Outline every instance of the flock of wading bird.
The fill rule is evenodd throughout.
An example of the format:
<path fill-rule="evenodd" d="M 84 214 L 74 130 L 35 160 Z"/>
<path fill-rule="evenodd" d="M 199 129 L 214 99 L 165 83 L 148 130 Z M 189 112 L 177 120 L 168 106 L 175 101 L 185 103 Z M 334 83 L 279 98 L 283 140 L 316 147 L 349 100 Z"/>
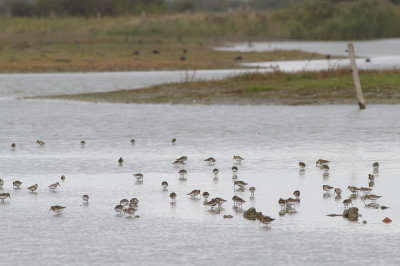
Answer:
<path fill-rule="evenodd" d="M 351 192 L 351 196 L 343 201 L 345 209 L 349 207 L 353 200 L 359 198 L 358 192 L 364 193 L 360 198 L 364 201 L 365 207 L 385 209 L 389 207 L 379 205 L 376 201 L 382 197 L 371 193 L 374 182 L 375 176 L 379 174 L 379 162 L 373 162 L 373 174 L 369 174 L 369 187 L 362 187 L 348 186 L 347 189 Z M 210 194 L 205 190 L 201 195 L 201 190 L 195 189 L 186 195 L 192 198 L 204 197 L 204 205 L 209 206 L 211 211 L 219 212 L 222 206 L 227 200 L 219 197 L 215 197 L 209 200 Z M 113 208 L 118 215 L 128 215 L 128 217 L 140 217 L 135 215 L 138 208 L 139 200 L 137 198 L 123 199 Z M 278 204 L 282 207 L 278 215 L 283 215 L 296 212 L 295 205 L 300 202 L 300 191 L 297 190 L 292 193 L 296 198 L 279 199 Z M 234 191 L 245 191 L 248 183 L 238 179 L 238 167 L 244 159 L 236 154 L 233 158 L 234 164 L 232 168 L 232 179 L 234 186 Z M 335 196 L 335 200 L 341 200 L 342 189 L 333 187 L 329 185 L 323 185 L 324 197 L 330 197 L 332 189 Z M 323 177 L 329 177 L 329 161 L 320 159 L 316 161 L 316 166 L 324 170 Z M 232 198 L 235 209 L 242 210 L 242 206 L 246 201 L 235 194 Z M 260 224 L 268 225 L 276 219 L 262 215 L 257 215 Z M 184 166 L 187 160 L 187 156 L 182 156 L 171 163 L 176 166 Z M 67 207 L 56 205 L 50 207 L 49 212 L 51 211 L 58 215 Z M 178 172 L 179 176 L 179 180 L 187 180 L 187 170 L 181 168 Z M 141 173 L 132 174 L 137 180 L 137 184 L 143 184 L 143 178 L 145 176 Z M 13 183 L 13 189 L 21 189 L 22 182 L 16 179 Z M 60 186 L 59 182 L 48 185 L 49 191 L 54 191 Z M 171 204 L 175 204 L 177 196 L 176 192 L 171 192 L 169 196 L 171 200 Z M 4 199 L 11 198 L 11 193 L 0 193 L 0 198 L 4 203 Z M 304 174 L 306 166 L 305 162 L 299 162 L 300 174 Z M 216 161 L 213 157 L 203 160 L 211 166 L 214 166 Z M 38 188 L 38 184 L 35 184 L 26 188 L 33 194 Z M 89 195 L 82 195 L 83 205 L 88 205 L 89 201 Z M 248 190 L 250 193 L 250 199 L 253 199 L 256 188 L 251 186 Z M 163 190 L 167 190 L 168 186 L 168 181 L 162 181 L 161 186 Z M 218 178 L 219 170 L 215 167 L 212 171 L 215 178 Z M 46 143 L 40 140 L 35 141 L 40 147 L 44 147 Z M 122 166 L 124 160 L 121 156 L 117 162 Z M 16 149 L 16 144 L 12 142 L 11 147 L 12 151 Z M 0 179 L 0 189 L 4 184 L 4 180 Z M 84 147 L 86 141 L 80 141 L 81 146 Z M 175 138 L 171 141 L 174 146 L 177 140 Z M 61 181 L 65 181 L 65 176 L 61 175 Z M 131 144 L 135 144 L 135 140 L 131 139 Z M 367 199 L 372 202 L 366 203 Z"/>

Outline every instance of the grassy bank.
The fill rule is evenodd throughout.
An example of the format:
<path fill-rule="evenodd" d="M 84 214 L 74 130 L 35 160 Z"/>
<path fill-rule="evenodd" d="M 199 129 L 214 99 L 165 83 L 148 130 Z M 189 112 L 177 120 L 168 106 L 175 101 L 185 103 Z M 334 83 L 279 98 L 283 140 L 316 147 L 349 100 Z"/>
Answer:
<path fill-rule="evenodd" d="M 169 84 L 134 90 L 123 90 L 111 92 L 51 96 L 38 98 L 74 100 L 98 102 L 129 103 L 143 103 L 196 104 L 286 104 L 290 105 L 313 104 L 356 104 L 355 91 L 351 73 L 347 70 L 337 70 L 333 71 L 288 73 L 281 72 L 244 74 L 222 80 L 179 83 Z M 400 103 L 400 71 L 361 71 L 360 76 L 365 98 L 367 103 Z"/>

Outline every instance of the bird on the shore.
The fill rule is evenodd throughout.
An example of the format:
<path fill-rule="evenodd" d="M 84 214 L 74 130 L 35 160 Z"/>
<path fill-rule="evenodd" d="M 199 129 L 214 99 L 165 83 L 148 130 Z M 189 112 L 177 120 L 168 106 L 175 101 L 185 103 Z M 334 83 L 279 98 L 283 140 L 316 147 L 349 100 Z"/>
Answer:
<path fill-rule="evenodd" d="M 323 190 L 327 192 L 331 192 L 329 191 L 333 189 L 333 187 L 329 185 L 328 185 L 323 185 Z"/>
<path fill-rule="evenodd" d="M 236 177 L 237 176 L 238 168 L 239 167 L 233 166 L 232 169 L 233 177 Z"/>
<path fill-rule="evenodd" d="M 241 198 L 237 196 L 233 196 L 232 200 L 235 202 L 233 203 L 237 205 L 241 208 L 242 206 L 246 201 Z"/>
<path fill-rule="evenodd" d="M 127 206 L 129 204 L 129 200 L 127 199 L 124 199 L 120 200 L 120 205 L 125 206 Z"/>
<path fill-rule="evenodd" d="M 347 190 L 348 190 L 353 193 L 358 193 L 360 189 L 358 187 L 352 186 L 348 186 Z"/>
<path fill-rule="evenodd" d="M 300 169 L 304 170 L 306 166 L 307 165 L 303 162 L 299 162 L 298 164 L 300 168 Z"/>
<path fill-rule="evenodd" d="M 120 157 L 118 161 L 119 165 L 122 165 L 123 161 L 124 161 L 122 157 Z"/>
<path fill-rule="evenodd" d="M 328 160 L 320 159 L 319 158 L 316 162 L 316 166 L 318 166 L 323 167 L 321 166 L 326 165 L 330 162 Z"/>
<path fill-rule="evenodd" d="M 365 195 L 364 199 L 367 199 L 372 201 L 373 202 L 374 202 L 383 196 L 380 196 L 372 194 L 368 194 L 366 195 Z"/>
<path fill-rule="evenodd" d="M 133 207 L 131 206 L 137 206 L 139 202 L 140 201 L 136 198 L 131 198 L 131 200 L 129 202 L 129 206 Z"/>
<path fill-rule="evenodd" d="M 4 201 L 7 197 L 11 199 L 10 193 L 2 193 L 0 194 L 0 198 L 4 203 Z"/>
<path fill-rule="evenodd" d="M 46 143 L 40 140 L 37 140 L 37 144 L 42 147 L 46 144 Z"/>
<path fill-rule="evenodd" d="M 347 208 L 351 203 L 352 205 L 352 200 L 350 199 L 345 199 L 343 202 L 345 208 Z"/>
<path fill-rule="evenodd" d="M 323 163 L 322 168 L 325 172 L 326 174 L 328 172 L 330 168 L 329 167 L 328 165 L 324 164 Z"/>
<path fill-rule="evenodd" d="M 15 181 L 13 181 L 13 188 L 15 189 L 19 189 L 22 184 L 22 182 L 17 180 Z"/>
<path fill-rule="evenodd" d="M 259 227 L 261 223 L 267 225 L 269 225 L 273 220 L 274 222 L 275 218 L 272 218 L 268 216 L 261 216 L 259 219 Z"/>
<path fill-rule="evenodd" d="M 131 144 L 135 144 L 135 139 L 131 139 L 130 142 Z"/>
<path fill-rule="evenodd" d="M 4 185 L 4 180 L 0 178 L 0 187 Z"/>
<path fill-rule="evenodd" d="M 191 192 L 186 195 L 188 195 L 192 197 L 193 198 L 197 196 L 198 195 L 200 195 L 200 190 L 196 190 L 198 189 L 194 190 Z"/>
<path fill-rule="evenodd" d="M 342 191 L 340 188 L 335 188 L 334 190 L 334 194 L 338 195 L 339 197 L 341 195 Z"/>
<path fill-rule="evenodd" d="M 373 190 L 370 188 L 364 187 L 360 187 L 360 191 L 366 194 L 367 194 Z"/>
<path fill-rule="evenodd" d="M 244 189 L 246 185 L 247 185 L 249 184 L 243 181 L 237 180 L 239 181 L 234 181 L 234 186 L 238 186 L 239 188 L 240 189 Z"/>
<path fill-rule="evenodd" d="M 284 208 L 287 202 L 288 201 L 282 198 L 280 198 L 278 202 L 278 203 L 281 207 L 281 210 Z"/>
<path fill-rule="evenodd" d="M 170 193 L 169 197 L 171 198 L 171 202 L 175 202 L 177 195 L 175 192 L 171 192 L 173 193 Z"/>
<path fill-rule="evenodd" d="M 204 160 L 204 161 L 208 162 L 208 164 L 212 166 L 213 165 L 214 165 L 216 161 L 213 157 L 210 157 Z"/>
<path fill-rule="evenodd" d="M 374 162 L 373 164 L 373 168 L 376 169 L 380 168 L 379 167 L 379 163 L 378 162 Z"/>
<path fill-rule="evenodd" d="M 176 138 L 173 138 L 171 142 L 172 144 L 176 144 Z"/>
<path fill-rule="evenodd" d="M 371 182 L 372 181 L 375 179 L 375 176 L 371 174 L 368 174 L 368 178 Z"/>
<path fill-rule="evenodd" d="M 227 200 L 217 197 L 215 198 L 214 199 L 217 204 L 219 208 L 223 205 L 222 204 L 226 202 Z"/>
<path fill-rule="evenodd" d="M 233 155 L 233 160 L 237 161 L 236 162 L 236 163 L 240 163 L 243 161 L 241 160 L 245 160 L 240 156 L 236 155 L 234 157 Z"/>
<path fill-rule="evenodd" d="M 214 207 L 218 204 L 216 200 L 214 198 L 212 199 L 204 204 L 204 205 L 209 206 L 210 206 L 212 211 L 213 207 Z"/>
<path fill-rule="evenodd" d="M 87 204 L 89 200 L 89 196 L 85 194 L 85 195 L 82 196 L 82 198 L 84 205 L 86 202 Z"/>
<path fill-rule="evenodd" d="M 129 208 L 124 209 L 124 213 L 129 215 L 127 216 L 130 217 L 135 216 L 136 209 L 134 208 L 129 207 Z"/>
<path fill-rule="evenodd" d="M 301 191 L 297 190 L 293 192 L 293 194 L 296 198 L 300 197 L 300 192 Z"/>
<path fill-rule="evenodd" d="M 60 186 L 59 182 L 57 182 L 48 186 L 49 188 L 49 190 L 53 191 L 58 187 L 56 186 Z"/>
<path fill-rule="evenodd" d="M 121 215 L 124 209 L 125 208 L 121 205 L 116 205 L 114 208 L 114 209 L 117 214 L 117 215 Z"/>
<path fill-rule="evenodd" d="M 166 190 L 168 186 L 168 182 L 167 181 L 163 181 L 161 184 L 161 186 L 162 186 L 164 190 Z"/>
<path fill-rule="evenodd" d="M 85 141 L 83 140 L 82 139 L 80 143 L 83 148 L 85 145 Z"/>
<path fill-rule="evenodd" d="M 36 191 L 38 187 L 38 184 L 35 184 L 27 188 L 29 190 L 32 192 Z"/>
<path fill-rule="evenodd" d="M 213 172 L 214 176 L 217 177 L 219 173 L 219 169 L 215 168 L 214 167 Z"/>
<path fill-rule="evenodd" d="M 49 212 L 52 211 L 56 213 L 58 215 L 62 213 L 62 212 L 66 207 L 61 206 L 57 205 L 54 205 L 53 207 L 52 205 L 49 211 Z"/>
<path fill-rule="evenodd" d="M 136 181 L 143 182 L 143 174 L 141 173 L 137 173 L 132 175 L 138 180 Z"/>
<path fill-rule="evenodd" d="M 65 176 L 63 174 L 60 179 L 63 181 L 65 181 Z"/>
<path fill-rule="evenodd" d="M 208 193 L 210 192 L 206 192 L 205 190 L 205 193 L 204 191 L 202 195 L 205 200 L 207 200 L 208 199 L 210 194 Z"/>
<path fill-rule="evenodd" d="M 11 149 L 14 150 L 15 150 L 16 146 L 16 144 L 14 143 L 11 144 Z"/>
<path fill-rule="evenodd" d="M 251 196 L 254 196 L 254 193 L 256 189 L 255 187 L 251 187 L 250 186 L 249 191 L 251 194 Z"/>
<path fill-rule="evenodd" d="M 182 169 L 177 173 L 181 176 L 180 177 L 181 180 L 186 179 L 187 171 L 188 170 Z"/>

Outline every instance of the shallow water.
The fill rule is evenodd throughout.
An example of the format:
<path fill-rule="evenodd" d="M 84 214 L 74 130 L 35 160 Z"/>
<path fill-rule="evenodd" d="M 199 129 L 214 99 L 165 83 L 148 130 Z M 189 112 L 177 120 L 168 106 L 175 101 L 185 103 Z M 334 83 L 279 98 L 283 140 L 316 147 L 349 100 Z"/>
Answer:
<path fill-rule="evenodd" d="M 102 104 L 56 101 L 18 100 L 3 98 L 0 102 L 0 177 L 6 181 L 0 192 L 10 192 L 12 199 L 0 204 L 0 226 L 5 244 L 0 249 L 0 265 L 167 265 L 180 264 L 203 265 L 263 265 L 267 260 L 270 265 L 343 265 L 373 263 L 380 265 L 400 265 L 397 249 L 400 238 L 400 218 L 398 192 L 400 188 L 398 173 L 400 126 L 400 105 L 369 105 L 367 110 L 360 112 L 354 105 L 304 106 L 207 106 Z M 378 202 L 391 208 L 384 210 L 365 209 L 360 198 L 353 201 L 368 224 L 351 223 L 340 217 L 330 218 L 326 214 L 343 212 L 342 200 L 351 195 L 345 190 L 341 200 L 323 196 L 322 185 L 327 184 L 344 189 L 347 185 L 368 186 L 368 177 L 374 161 L 381 162 L 381 168 L 375 182 L 374 193 L 383 196 Z M 241 212 L 234 211 L 231 199 L 235 193 L 246 200 L 243 210 L 252 206 L 276 219 L 269 228 L 260 228 L 257 222 L 243 220 Z M 258 188 L 253 200 L 248 192 L 234 192 L 231 178 L 232 156 L 238 154 L 246 159 L 239 166 L 239 178 Z M 218 196 L 229 200 L 220 213 L 213 213 L 199 200 L 193 200 L 184 195 L 194 189 L 210 192 L 211 197 Z M 136 197 L 140 200 L 137 218 L 117 217 L 113 208 L 122 198 Z M 297 207 L 297 213 L 279 217 L 278 197 L 290 197 L 295 189 L 301 190 L 301 202 Z M 185 167 L 188 171 L 188 181 L 178 181 L 178 168 L 170 163 L 180 155 L 187 155 L 189 159 Z M 313 164 L 318 157 L 331 160 L 329 178 L 323 178 L 321 170 Z M 215 156 L 220 173 L 218 181 L 213 179 L 212 168 L 202 161 L 209 156 Z M 68 206 L 60 217 L 47 212 L 53 204 Z M 47 186 L 60 180 L 61 173 L 67 177 L 54 194 L 48 191 Z M 136 184 L 132 174 L 138 172 L 144 173 L 144 184 Z M 300 160 L 307 163 L 305 174 L 300 176 L 297 164 Z M 22 189 L 13 191 L 11 182 L 17 179 L 23 182 Z M 176 204 L 171 206 L 168 194 L 173 191 L 178 194 Z M 36 183 L 40 186 L 37 193 L 29 193 L 26 187 Z M 82 206 L 82 194 L 90 194 L 89 206 Z M 164 180 L 169 182 L 168 191 L 162 191 L 160 184 Z M 42 148 L 35 144 L 37 138 L 48 143 Z M 380 221 L 387 216 L 394 222 L 386 225 Z M 122 167 L 116 162 L 121 155 L 125 160 Z M 234 219 L 223 219 L 224 214 L 232 214 Z M 170 139 L 177 137 L 177 145 L 171 145 Z M 10 147 L 12 141 L 18 145 L 14 152 Z M 81 139 L 87 142 L 83 149 L 79 143 Z M 131 137 L 136 139 L 135 146 L 130 144 Z"/>

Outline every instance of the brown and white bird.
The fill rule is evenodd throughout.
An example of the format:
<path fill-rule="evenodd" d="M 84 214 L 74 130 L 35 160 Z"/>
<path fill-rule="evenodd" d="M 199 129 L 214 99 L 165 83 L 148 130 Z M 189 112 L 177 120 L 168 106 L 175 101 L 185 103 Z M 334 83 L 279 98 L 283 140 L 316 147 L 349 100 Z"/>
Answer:
<path fill-rule="evenodd" d="M 370 188 L 365 187 L 361 187 L 360 190 L 362 192 L 366 194 L 367 194 L 373 190 Z"/>
<path fill-rule="evenodd" d="M 133 206 L 137 206 L 139 202 L 140 201 L 136 198 L 131 198 L 130 202 L 129 202 L 131 207 L 131 204 Z"/>
<path fill-rule="evenodd" d="M 335 188 L 334 190 L 334 194 L 338 195 L 339 197 L 341 195 L 342 191 L 340 188 Z"/>
<path fill-rule="evenodd" d="M 379 167 L 379 163 L 378 162 L 374 162 L 373 164 L 373 168 L 376 169 L 380 168 Z"/>
<path fill-rule="evenodd" d="M 238 168 L 239 167 L 233 166 L 232 168 L 232 172 L 234 176 L 237 176 Z"/>
<path fill-rule="evenodd" d="M 210 194 L 209 193 L 205 191 L 205 193 L 204 191 L 202 195 L 205 200 L 207 200 L 209 198 Z"/>
<path fill-rule="evenodd" d="M 326 165 L 330 162 L 328 160 L 320 159 L 319 158 L 316 162 L 316 166 L 321 166 Z"/>
<path fill-rule="evenodd" d="M 63 181 L 65 181 L 65 176 L 63 174 L 60 179 Z"/>
<path fill-rule="evenodd" d="M 282 198 L 280 198 L 278 202 L 278 203 L 281 207 L 282 210 L 285 206 L 287 202 L 288 201 Z"/>
<path fill-rule="evenodd" d="M 347 208 L 351 203 L 352 205 L 352 200 L 350 199 L 345 199 L 343 202 L 345 208 Z"/>
<path fill-rule="evenodd" d="M 243 181 L 237 180 L 239 181 L 234 181 L 234 186 L 238 186 L 240 189 L 244 189 L 246 185 L 247 185 L 249 184 Z"/>
<path fill-rule="evenodd" d="M 52 211 L 58 214 L 61 214 L 62 212 L 66 207 L 61 206 L 57 205 L 54 205 L 53 207 L 52 205 L 49 211 L 49 212 Z"/>
<path fill-rule="evenodd" d="M 126 208 L 125 210 L 124 208 L 124 213 L 129 215 L 127 216 L 130 217 L 135 216 L 136 209 L 134 208 Z"/>
<path fill-rule="evenodd" d="M 171 192 L 173 193 L 170 193 L 169 197 L 171 198 L 171 202 L 175 202 L 177 195 L 175 192 Z"/>
<path fill-rule="evenodd" d="M 299 162 L 298 164 L 301 170 L 304 170 L 306 166 L 307 165 L 303 162 Z"/>
<path fill-rule="evenodd" d="M 368 178 L 370 181 L 374 181 L 375 177 L 373 174 L 368 174 Z"/>
<path fill-rule="evenodd" d="M 124 161 L 122 157 L 121 156 L 118 160 L 119 165 L 122 165 L 123 161 Z"/>
<path fill-rule="evenodd" d="M 89 196 L 85 194 L 85 195 L 82 196 L 83 203 L 88 203 L 89 199 Z"/>
<path fill-rule="evenodd" d="M 46 144 L 46 143 L 40 140 L 37 140 L 37 144 L 42 147 Z"/>
<path fill-rule="evenodd" d="M 243 206 L 241 205 L 244 204 L 246 201 L 239 197 L 235 195 L 235 197 L 234 195 L 232 199 L 234 202 L 234 204 L 238 205 L 239 207 Z"/>
<path fill-rule="evenodd" d="M 251 196 L 254 196 L 254 191 L 255 193 L 256 189 L 255 187 L 251 187 L 250 186 L 249 191 L 251 194 Z"/>
<path fill-rule="evenodd" d="M 122 214 L 122 213 L 124 209 L 125 208 L 121 205 L 116 205 L 114 208 L 115 212 L 119 215 Z"/>
<path fill-rule="evenodd" d="M 4 185 L 4 180 L 0 178 L 0 187 Z"/>
<path fill-rule="evenodd" d="M 171 142 L 173 145 L 176 144 L 176 138 L 173 138 L 171 141 Z"/>
<path fill-rule="evenodd" d="M 334 188 L 332 186 L 328 185 L 323 185 L 323 190 L 327 192 L 329 192 Z"/>
<path fill-rule="evenodd" d="M 132 175 L 138 180 L 136 181 L 143 182 L 143 174 L 141 173 L 137 173 Z"/>
<path fill-rule="evenodd" d="M 85 145 L 85 141 L 83 140 L 81 140 L 80 143 L 83 148 Z"/>
<path fill-rule="evenodd" d="M 347 190 L 348 190 L 353 193 L 358 193 L 360 189 L 358 187 L 352 186 L 348 186 Z"/>
<path fill-rule="evenodd" d="M 182 169 L 177 173 L 180 175 L 180 179 L 186 179 L 187 171 L 188 170 Z"/>
<path fill-rule="evenodd" d="M 168 182 L 167 181 L 163 181 L 161 184 L 161 185 L 165 191 L 168 187 Z"/>
<path fill-rule="evenodd" d="M 15 150 L 16 146 L 16 144 L 14 143 L 11 144 L 11 149 L 14 150 Z"/>
<path fill-rule="evenodd" d="M 210 165 L 214 165 L 216 161 L 213 157 L 211 157 L 204 160 L 204 161 L 208 163 Z"/>
<path fill-rule="evenodd" d="M 380 196 L 372 194 L 368 194 L 366 195 L 365 195 L 364 199 L 367 199 L 372 201 L 373 202 L 374 202 L 383 196 Z"/>
<path fill-rule="evenodd" d="M 245 160 L 240 156 L 237 155 L 233 156 L 233 160 L 237 162 L 235 163 L 240 163 L 243 161 L 241 160 Z"/>
<path fill-rule="evenodd" d="M 261 216 L 259 219 L 259 227 L 261 223 L 267 225 L 269 225 L 273 220 L 274 222 L 275 218 L 272 218 L 268 216 Z"/>
<path fill-rule="evenodd" d="M 323 163 L 322 168 L 326 173 L 330 170 L 328 169 L 330 169 L 328 165 L 324 164 Z"/>
<path fill-rule="evenodd" d="M 4 203 L 4 201 L 7 197 L 11 199 L 10 193 L 2 193 L 0 194 L 0 198 Z"/>
<path fill-rule="evenodd" d="M 217 204 L 219 208 L 220 207 L 221 207 L 223 203 L 225 203 L 227 200 L 217 197 L 215 198 L 214 199 Z"/>
<path fill-rule="evenodd" d="M 193 190 L 193 191 L 187 194 L 188 195 L 192 197 L 196 197 L 196 196 L 200 195 L 200 190 Z"/>
<path fill-rule="evenodd" d="M 131 139 L 130 142 L 131 144 L 135 144 L 135 139 Z"/>
<path fill-rule="evenodd" d="M 129 200 L 127 199 L 124 199 L 120 200 L 120 205 L 125 206 L 127 206 L 129 204 Z"/>
<path fill-rule="evenodd" d="M 296 198 L 300 197 L 300 192 L 301 191 L 297 190 L 293 192 L 293 194 Z"/>
<path fill-rule="evenodd" d="M 210 206 L 212 211 L 213 207 L 214 207 L 218 204 L 216 200 L 214 198 L 212 199 L 204 204 L 204 205 L 209 206 Z"/>
<path fill-rule="evenodd" d="M 217 177 L 219 173 L 219 170 L 216 168 L 214 168 L 213 171 L 214 176 Z"/>
<path fill-rule="evenodd" d="M 60 186 L 59 182 L 57 182 L 48 186 L 49 188 L 49 190 L 53 191 L 59 186 Z"/>
<path fill-rule="evenodd" d="M 33 185 L 27 188 L 29 190 L 32 192 L 36 191 L 38 187 L 38 184 L 34 184 L 36 185 Z"/>
<path fill-rule="evenodd" d="M 15 181 L 13 181 L 13 188 L 15 189 L 19 189 L 22 184 L 22 182 L 17 180 Z"/>

